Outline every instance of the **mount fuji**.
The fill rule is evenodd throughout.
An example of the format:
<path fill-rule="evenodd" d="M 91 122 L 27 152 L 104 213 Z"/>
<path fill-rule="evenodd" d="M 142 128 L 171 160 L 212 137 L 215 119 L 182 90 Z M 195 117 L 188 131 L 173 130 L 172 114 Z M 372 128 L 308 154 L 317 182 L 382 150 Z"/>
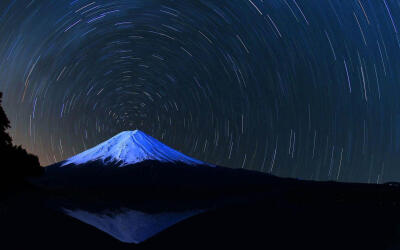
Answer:
<path fill-rule="evenodd" d="M 204 165 L 213 166 L 213 165 L 194 159 L 179 152 L 169 147 L 152 137 L 139 130 L 133 131 L 125 131 L 120 133 L 106 141 L 92 148 L 70 158 L 60 163 L 60 166 L 77 165 L 95 161 L 100 161 L 104 164 L 108 165 L 110 164 L 120 166 L 120 167 L 139 163 L 148 160 L 163 162 L 176 163 L 178 162 L 190 165 Z"/>
<path fill-rule="evenodd" d="M 57 194 L 49 203 L 51 207 L 62 213 L 94 227 L 123 242 L 132 243 L 140 243 L 179 222 L 191 217 L 214 209 L 237 200 L 236 197 L 225 198 L 221 188 L 228 180 L 222 181 L 220 167 L 192 158 L 167 146 L 154 138 L 138 130 L 121 132 L 108 140 L 96 146 L 63 161 L 46 167 L 46 175 L 35 182 L 39 186 Z M 230 187 L 235 186 L 239 183 L 238 175 L 229 181 Z M 211 198 L 204 199 L 204 195 Z"/>

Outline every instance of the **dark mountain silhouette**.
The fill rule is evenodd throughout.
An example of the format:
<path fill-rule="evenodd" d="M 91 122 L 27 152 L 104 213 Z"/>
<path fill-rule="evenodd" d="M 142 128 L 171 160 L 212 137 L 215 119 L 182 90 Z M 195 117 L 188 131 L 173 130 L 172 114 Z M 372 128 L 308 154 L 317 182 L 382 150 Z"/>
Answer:
<path fill-rule="evenodd" d="M 349 183 L 317 182 L 280 178 L 247 170 L 218 167 L 214 168 L 175 163 L 162 163 L 155 161 L 145 161 L 123 167 L 112 167 L 95 162 L 84 165 L 64 167 L 50 167 L 42 177 L 32 182 L 35 188 L 7 201 L 8 209 L 0 214 L 3 229 L 0 235 L 8 235 L 2 240 L 23 247 L 35 245 L 45 249 L 83 247 L 109 249 L 203 249 L 207 248 L 284 249 L 399 249 L 400 189 L 394 185 L 376 185 Z M 150 217 L 165 223 L 165 215 L 197 210 L 201 210 L 172 224 L 138 244 L 121 242 L 119 226 L 130 232 L 137 224 L 146 229 L 146 223 L 153 223 Z M 137 211 L 136 216 L 125 217 L 129 211 Z M 26 240 L 18 241 L 22 237 Z"/>
<path fill-rule="evenodd" d="M 10 122 L 7 117 L 1 105 L 2 101 L 2 93 L 0 93 L 0 158 L 2 162 L 0 170 L 1 173 L 0 178 L 0 191 L 11 186 L 21 186 L 20 184 L 24 181 L 26 177 L 38 176 L 42 174 L 44 171 L 39 162 L 38 157 L 28 153 L 27 151 L 20 146 L 16 146 L 12 144 L 12 139 L 6 130 L 10 128 Z"/>

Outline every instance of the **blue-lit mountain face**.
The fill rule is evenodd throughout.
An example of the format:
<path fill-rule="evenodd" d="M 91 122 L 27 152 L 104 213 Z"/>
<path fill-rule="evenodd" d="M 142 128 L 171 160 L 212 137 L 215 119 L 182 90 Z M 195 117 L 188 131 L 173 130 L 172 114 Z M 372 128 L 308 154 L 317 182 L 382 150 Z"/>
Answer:
<path fill-rule="evenodd" d="M 164 162 L 178 162 L 190 165 L 211 165 L 187 156 L 165 145 L 154 138 L 138 130 L 133 131 L 126 131 L 122 132 L 108 140 L 94 147 L 68 159 L 62 162 L 60 166 L 66 166 L 71 164 L 78 165 L 94 161 L 102 161 L 105 165 L 109 164 L 121 166 L 125 166 L 149 160 Z"/>

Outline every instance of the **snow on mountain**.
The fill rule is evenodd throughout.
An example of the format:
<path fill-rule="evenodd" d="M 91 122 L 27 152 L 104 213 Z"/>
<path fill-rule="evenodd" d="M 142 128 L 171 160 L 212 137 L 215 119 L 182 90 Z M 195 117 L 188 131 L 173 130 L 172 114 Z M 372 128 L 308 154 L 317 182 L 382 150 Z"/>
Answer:
<path fill-rule="evenodd" d="M 109 163 L 118 163 L 120 167 L 141 162 L 147 160 L 156 160 L 162 162 L 180 162 L 191 165 L 211 165 L 201 161 L 194 159 L 179 152 L 169 147 L 141 131 L 136 130 L 134 131 L 125 131 L 120 133 L 106 141 L 92 148 L 74 156 L 64 161 L 60 166 L 64 166 L 72 164 L 77 165 L 100 160 L 106 164 Z"/>

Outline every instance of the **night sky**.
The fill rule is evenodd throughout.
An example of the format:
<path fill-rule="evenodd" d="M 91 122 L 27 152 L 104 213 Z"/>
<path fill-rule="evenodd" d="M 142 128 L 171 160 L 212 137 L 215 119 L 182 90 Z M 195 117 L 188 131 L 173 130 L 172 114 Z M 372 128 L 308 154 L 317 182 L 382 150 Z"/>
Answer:
<path fill-rule="evenodd" d="M 400 181 L 400 1 L 394 0 L 141 0 L 16 0 L 12 1 L 2 0 L 0 4 L 0 91 L 4 92 L 4 106 L 12 125 L 10 132 L 16 144 L 22 144 L 29 151 L 38 155 L 43 166 L 62 160 L 93 146 L 124 130 L 139 129 L 172 147 L 200 160 L 231 167 L 249 169 L 272 173 L 276 175 L 306 179 L 372 182 Z"/>

